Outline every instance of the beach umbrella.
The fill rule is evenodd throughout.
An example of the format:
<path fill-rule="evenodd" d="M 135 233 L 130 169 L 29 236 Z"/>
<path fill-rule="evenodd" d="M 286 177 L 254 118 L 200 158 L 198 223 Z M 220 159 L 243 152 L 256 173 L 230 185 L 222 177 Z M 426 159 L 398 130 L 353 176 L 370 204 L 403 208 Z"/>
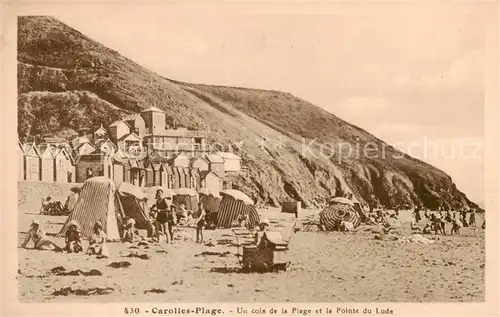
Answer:
<path fill-rule="evenodd" d="M 359 225 L 361 221 L 360 217 L 358 213 L 354 208 L 354 204 L 350 204 L 341 202 L 333 202 L 323 210 L 320 214 L 320 224 L 324 226 L 327 231 L 331 231 L 336 230 L 342 221 L 347 221 L 352 223 L 355 228 Z"/>

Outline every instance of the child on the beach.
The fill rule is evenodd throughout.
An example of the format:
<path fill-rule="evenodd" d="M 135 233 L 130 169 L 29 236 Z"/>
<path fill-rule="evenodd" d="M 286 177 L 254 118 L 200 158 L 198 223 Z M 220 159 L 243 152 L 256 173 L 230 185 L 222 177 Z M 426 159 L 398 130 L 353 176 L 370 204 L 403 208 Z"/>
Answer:
<path fill-rule="evenodd" d="M 32 223 L 27 233 L 24 241 L 21 245 L 21 248 L 26 248 L 27 244 L 32 240 L 34 244 L 34 249 L 43 250 L 54 250 L 59 252 L 62 250 L 51 241 L 47 240 L 45 232 L 41 226 L 39 221 L 36 218 Z"/>
<path fill-rule="evenodd" d="M 81 238 L 80 227 L 79 223 L 75 220 L 71 220 L 68 226 L 68 228 L 66 232 L 65 242 L 66 244 L 64 250 L 68 252 L 69 253 L 78 253 L 83 251 L 83 248 Z"/>
<path fill-rule="evenodd" d="M 90 243 L 87 253 L 90 255 L 94 254 L 96 255 L 109 256 L 109 253 L 106 244 L 106 240 L 107 236 L 103 230 L 102 223 L 98 220 L 94 225 L 93 229 L 93 233 L 91 236 L 89 240 L 89 245 Z"/>
<path fill-rule="evenodd" d="M 128 219 L 127 223 L 124 229 L 122 241 L 125 243 L 133 243 L 135 240 L 136 236 L 135 219 L 131 218 L 129 219 Z"/>

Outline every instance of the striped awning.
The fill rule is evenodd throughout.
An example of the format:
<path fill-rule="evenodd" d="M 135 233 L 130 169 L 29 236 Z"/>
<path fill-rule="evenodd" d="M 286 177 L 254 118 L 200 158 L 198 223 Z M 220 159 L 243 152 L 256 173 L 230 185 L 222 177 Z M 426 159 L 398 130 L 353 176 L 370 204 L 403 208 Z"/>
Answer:
<path fill-rule="evenodd" d="M 338 230 L 338 227 L 342 221 L 347 221 L 352 223 L 354 227 L 358 227 L 361 221 L 360 217 L 355 209 L 351 205 L 347 204 L 338 203 L 336 204 L 332 204 L 326 207 L 320 214 L 320 225 L 324 226 L 325 230 L 330 231 Z"/>
<path fill-rule="evenodd" d="M 120 235 L 118 225 L 118 221 L 123 213 L 120 202 L 116 194 L 116 189 L 112 180 L 106 177 L 92 177 L 85 181 L 80 194 L 77 204 L 58 235 L 64 237 L 69 224 L 72 220 L 76 220 L 80 225 L 82 237 L 88 238 L 92 235 L 93 227 L 97 220 L 101 222 L 109 240 L 115 240 L 120 239 Z"/>
<path fill-rule="evenodd" d="M 248 204 L 242 201 L 243 200 L 238 200 L 229 195 L 222 195 L 222 199 L 219 206 L 217 218 L 217 226 L 220 228 L 230 228 L 233 221 L 237 220 L 240 215 L 249 214 L 249 220 L 247 223 L 247 228 L 252 229 L 257 225 L 259 221 L 259 216 L 257 211 L 253 204 Z"/>

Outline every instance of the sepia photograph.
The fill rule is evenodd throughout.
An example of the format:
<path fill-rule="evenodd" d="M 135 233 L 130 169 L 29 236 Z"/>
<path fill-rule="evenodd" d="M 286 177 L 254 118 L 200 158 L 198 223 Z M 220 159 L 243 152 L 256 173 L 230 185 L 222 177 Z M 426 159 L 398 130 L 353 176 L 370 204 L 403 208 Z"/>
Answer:
<path fill-rule="evenodd" d="M 78 6 L 16 15 L 17 127 L 16 150 L 8 160 L 18 201 L 9 211 L 16 220 L 16 290 L 20 303 L 157 303 L 148 314 L 179 314 L 169 303 L 339 303 L 331 314 L 356 314 L 340 303 L 482 303 L 486 302 L 486 230 L 491 205 L 486 179 L 486 75 L 491 26 L 497 24 L 497 4 L 335 3 L 313 3 L 309 5 L 229 3 L 194 11 L 195 2 L 148 3 L 137 5 L 103 4 L 103 10 L 84 10 Z M 370 314 L 394 314 L 388 305 L 377 305 Z M 209 306 L 199 306 L 186 313 L 210 315 Z M 294 308 L 293 315 L 309 315 L 308 311 Z M 233 314 L 249 314 L 241 307 Z"/>

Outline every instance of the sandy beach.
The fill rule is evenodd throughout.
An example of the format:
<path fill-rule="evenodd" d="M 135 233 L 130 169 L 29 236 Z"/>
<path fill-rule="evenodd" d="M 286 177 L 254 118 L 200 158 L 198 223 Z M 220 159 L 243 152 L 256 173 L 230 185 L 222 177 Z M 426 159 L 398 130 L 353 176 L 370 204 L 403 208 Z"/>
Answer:
<path fill-rule="evenodd" d="M 195 228 L 181 227 L 175 229 L 175 244 L 130 247 L 122 243 L 109 243 L 111 256 L 105 260 L 83 254 L 67 254 L 18 248 L 19 266 L 18 276 L 20 301 L 25 302 L 117 302 L 124 301 L 147 302 L 213 302 L 374 302 L 476 302 L 484 300 L 484 272 L 485 254 L 484 231 L 480 228 L 463 228 L 460 236 L 442 236 L 433 244 L 402 242 L 402 238 L 410 236 L 410 212 L 401 212 L 401 225 L 395 230 L 398 240 L 386 239 L 378 240 L 374 239 L 380 229 L 376 227 L 362 226 L 355 233 L 321 232 L 305 232 L 307 226 L 297 226 L 302 229 L 294 234 L 289 244 L 288 254 L 291 264 L 285 273 L 241 273 L 238 261 L 235 236 L 231 230 L 206 231 L 205 240 L 212 242 L 213 246 L 195 244 Z M 67 218 L 63 216 L 39 216 L 35 201 L 25 200 L 19 210 L 19 244 L 21 243 L 32 219 L 38 218 L 51 239 L 62 247 L 64 240 L 55 236 Z M 295 219 L 293 215 L 280 213 L 278 209 L 269 208 L 258 212 L 270 219 L 273 230 L 280 230 L 286 239 L 290 236 Z M 102 295 L 80 293 L 63 295 L 64 289 L 69 287 L 74 291 L 96 288 L 106 289 Z M 314 218 L 318 210 L 304 210 L 299 219 L 299 224 L 306 218 Z M 99 275 L 89 276 L 63 275 L 76 270 Z M 123 261 L 130 262 L 130 267 L 114 268 L 109 264 Z M 148 259 L 125 257 L 131 252 L 146 255 Z M 477 221 L 482 224 L 482 214 Z"/>

